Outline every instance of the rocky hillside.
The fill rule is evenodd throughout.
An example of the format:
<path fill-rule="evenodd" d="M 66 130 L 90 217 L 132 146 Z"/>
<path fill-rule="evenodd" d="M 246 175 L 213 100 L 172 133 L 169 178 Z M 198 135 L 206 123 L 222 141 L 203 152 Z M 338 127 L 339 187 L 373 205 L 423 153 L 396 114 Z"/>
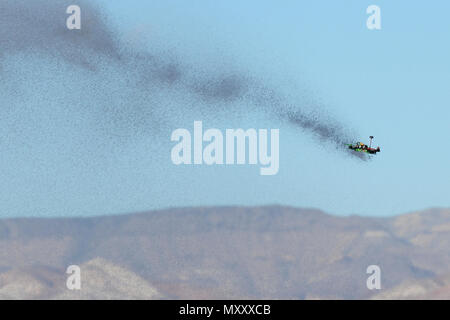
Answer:
<path fill-rule="evenodd" d="M 445 285 L 440 279 L 450 271 L 450 209 L 434 209 L 388 218 L 336 217 L 317 210 L 275 206 L 260 207 L 227 207 L 171 209 L 134 214 L 88 218 L 69 218 L 47 219 L 25 218 L 0 220 L 0 299 L 36 298 L 53 299 L 110 299 L 209 298 L 275 298 L 290 299 L 341 298 L 346 299 L 379 297 L 384 298 L 414 298 L 410 295 L 388 294 L 402 289 L 405 284 L 430 281 Z M 80 265 L 82 274 L 82 291 L 70 291 L 65 288 L 67 265 Z M 381 267 L 382 290 L 375 292 L 366 288 L 366 267 L 374 264 Z"/>

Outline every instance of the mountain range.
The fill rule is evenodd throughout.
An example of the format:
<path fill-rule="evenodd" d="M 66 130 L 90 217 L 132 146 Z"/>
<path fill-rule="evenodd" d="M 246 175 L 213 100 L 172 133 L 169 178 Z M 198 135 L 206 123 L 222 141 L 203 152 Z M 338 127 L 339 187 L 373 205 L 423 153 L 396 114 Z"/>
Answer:
<path fill-rule="evenodd" d="M 78 218 L 22 218 L 0 219 L 0 299 L 450 299 L 450 209 L 436 208 L 390 217 L 334 216 L 315 209 L 274 206 L 256 207 L 200 207 L 167 209 L 131 214 Z M 82 290 L 67 290 L 66 285 L 68 265 L 78 265 L 81 269 Z M 365 283 L 370 275 L 365 272 L 369 265 L 378 265 L 381 271 L 381 290 L 369 290 Z"/>

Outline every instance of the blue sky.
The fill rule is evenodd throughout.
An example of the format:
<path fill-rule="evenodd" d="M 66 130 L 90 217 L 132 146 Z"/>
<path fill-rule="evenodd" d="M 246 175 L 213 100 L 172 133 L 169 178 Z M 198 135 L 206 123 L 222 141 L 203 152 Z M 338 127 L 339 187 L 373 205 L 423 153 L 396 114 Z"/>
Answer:
<path fill-rule="evenodd" d="M 179 58 L 189 65 L 213 68 L 217 65 L 250 74 L 287 95 L 302 100 L 305 93 L 320 103 L 321 110 L 325 110 L 357 133 L 356 139 L 365 140 L 371 134 L 383 151 L 370 162 L 360 162 L 331 151 L 308 134 L 285 123 L 250 112 L 210 115 L 198 109 L 188 113 L 182 100 L 159 99 L 161 110 L 167 109 L 170 117 L 158 136 L 150 136 L 98 148 L 85 126 L 83 110 L 71 108 L 67 112 L 61 107 L 68 98 L 74 103 L 83 96 L 81 88 L 68 90 L 63 84 L 66 74 L 63 67 L 56 72 L 38 57 L 21 60 L 8 59 L 6 68 L 22 68 L 22 73 L 32 78 L 39 74 L 40 82 L 34 87 L 27 87 L 20 99 L 7 95 L 13 88 L 3 87 L 1 130 L 3 154 L 0 160 L 0 217 L 27 216 L 80 216 L 122 213 L 169 207 L 207 205 L 252 205 L 277 204 L 319 208 L 332 214 L 386 216 L 436 206 L 450 206 L 450 150 L 446 143 L 450 137 L 449 118 L 450 43 L 448 39 L 450 23 L 447 18 L 450 6 L 446 1 L 423 2 L 403 1 L 256 1 L 124 1 L 103 1 L 113 27 L 133 45 L 161 51 Z M 259 166 L 174 166 L 170 160 L 170 133 L 178 127 L 192 128 L 193 120 L 203 120 L 204 127 L 229 128 L 280 128 L 280 170 L 276 176 L 259 176 Z M 366 28 L 366 7 L 372 3 L 381 7 L 382 30 L 371 31 Z M 85 101 L 81 104 L 86 107 L 96 101 Z"/>

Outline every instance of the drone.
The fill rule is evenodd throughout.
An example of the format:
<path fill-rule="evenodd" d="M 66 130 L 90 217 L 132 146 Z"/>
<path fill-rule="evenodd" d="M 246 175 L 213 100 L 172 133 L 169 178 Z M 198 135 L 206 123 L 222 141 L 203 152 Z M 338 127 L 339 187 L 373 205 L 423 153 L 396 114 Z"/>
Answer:
<path fill-rule="evenodd" d="M 372 146 L 373 135 L 369 137 L 370 141 L 369 146 L 365 145 L 364 143 L 358 142 L 354 144 L 348 144 L 348 148 L 356 152 L 362 152 L 371 154 L 375 154 L 378 152 L 380 152 L 380 147 L 374 148 L 370 147 Z"/>

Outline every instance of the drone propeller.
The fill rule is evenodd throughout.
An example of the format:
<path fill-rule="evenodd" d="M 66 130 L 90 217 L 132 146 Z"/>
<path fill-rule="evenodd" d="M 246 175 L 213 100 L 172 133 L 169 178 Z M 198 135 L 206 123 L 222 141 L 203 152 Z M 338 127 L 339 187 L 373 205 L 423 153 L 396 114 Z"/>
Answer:
<path fill-rule="evenodd" d="M 372 141 L 374 137 L 375 136 L 370 136 L 369 139 L 370 137 L 370 141 L 369 148 L 371 148 Z"/>

